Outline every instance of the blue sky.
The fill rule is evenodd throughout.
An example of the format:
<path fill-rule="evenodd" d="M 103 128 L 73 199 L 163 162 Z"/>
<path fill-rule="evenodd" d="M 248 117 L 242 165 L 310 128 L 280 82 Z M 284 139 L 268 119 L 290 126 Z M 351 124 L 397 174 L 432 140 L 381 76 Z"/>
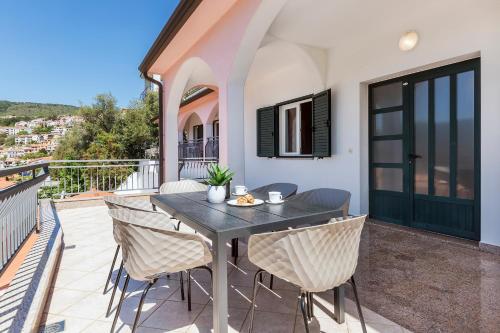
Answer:
<path fill-rule="evenodd" d="M 139 96 L 144 86 L 137 69 L 147 51 L 177 5 L 178 0 L 0 0 L 0 100 L 23 101 L 70 104 L 75 105 L 92 103 L 93 97 L 99 93 L 112 93 L 117 99 L 120 106 L 127 106 L 131 100 Z"/>

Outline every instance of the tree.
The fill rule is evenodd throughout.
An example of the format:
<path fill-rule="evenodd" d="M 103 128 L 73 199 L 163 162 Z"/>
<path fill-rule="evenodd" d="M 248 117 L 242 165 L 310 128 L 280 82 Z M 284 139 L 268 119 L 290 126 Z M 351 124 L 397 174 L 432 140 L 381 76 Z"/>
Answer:
<path fill-rule="evenodd" d="M 103 153 L 102 144 L 104 141 L 108 141 L 109 137 L 105 138 L 105 134 L 109 134 L 118 129 L 120 112 L 116 105 L 116 100 L 111 94 L 101 94 L 96 96 L 94 104 L 90 106 L 81 106 L 80 113 L 84 121 L 71 129 L 62 139 L 54 154 L 55 159 L 81 159 L 91 155 L 94 159 L 104 158 L 118 158 L 121 156 L 110 156 L 111 153 L 105 153 L 103 157 L 98 154 Z M 87 152 L 93 143 L 93 147 L 91 152 Z M 113 154 L 121 150 L 119 149 L 114 149 Z M 101 142 L 95 142 L 101 138 Z"/>
<path fill-rule="evenodd" d="M 120 132 L 120 141 L 124 147 L 125 154 L 129 158 L 143 158 L 145 150 L 158 143 L 158 126 L 153 121 L 154 117 L 158 115 L 158 93 L 154 92 L 148 92 L 144 99 L 134 101 L 123 117 L 122 128 Z"/>
<path fill-rule="evenodd" d="M 34 128 L 32 132 L 35 134 L 47 134 L 51 132 L 53 128 L 54 127 L 48 126 L 38 126 Z"/>
<path fill-rule="evenodd" d="M 4 145 L 8 147 L 14 146 L 15 144 L 15 137 L 13 136 L 7 136 L 4 142 Z"/>
<path fill-rule="evenodd" d="M 1 132 L 0 135 L 0 145 L 4 145 L 5 141 L 7 137 L 7 134 L 3 132 Z"/>

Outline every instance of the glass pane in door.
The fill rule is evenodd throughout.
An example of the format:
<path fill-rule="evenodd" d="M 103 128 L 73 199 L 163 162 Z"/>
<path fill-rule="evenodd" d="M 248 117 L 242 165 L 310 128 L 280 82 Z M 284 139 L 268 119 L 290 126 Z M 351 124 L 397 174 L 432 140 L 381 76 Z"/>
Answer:
<path fill-rule="evenodd" d="M 403 190 L 403 172 L 401 168 L 374 168 L 374 186 L 376 190 L 382 190 L 402 192 Z"/>
<path fill-rule="evenodd" d="M 414 179 L 415 193 L 422 194 L 428 194 L 428 126 L 429 122 L 428 115 L 429 98 L 428 93 L 428 81 L 423 81 L 415 84 L 414 91 L 414 117 L 415 153 L 419 158 L 415 159 L 415 166 Z"/>
<path fill-rule="evenodd" d="M 382 140 L 380 141 L 373 141 L 373 162 L 378 163 L 403 163 L 403 147 L 402 140 Z"/>
<path fill-rule="evenodd" d="M 382 108 L 398 106 L 402 105 L 402 82 L 400 81 L 376 87 L 373 90 L 373 99 L 372 101 L 374 109 L 378 109 Z"/>
<path fill-rule="evenodd" d="M 449 196 L 450 166 L 450 76 L 438 78 L 434 80 L 434 107 L 435 129 L 435 149 L 434 182 L 434 187 L 435 195 L 440 196 Z"/>
<path fill-rule="evenodd" d="M 375 136 L 390 135 L 398 135 L 402 134 L 403 130 L 403 111 L 395 111 L 393 112 L 389 112 L 381 113 L 374 115 L 375 120 L 373 126 L 373 132 Z"/>
<path fill-rule="evenodd" d="M 458 198 L 470 199 L 474 199 L 474 101 L 474 71 L 465 72 L 457 74 L 457 152 L 457 182 L 456 189 Z"/>

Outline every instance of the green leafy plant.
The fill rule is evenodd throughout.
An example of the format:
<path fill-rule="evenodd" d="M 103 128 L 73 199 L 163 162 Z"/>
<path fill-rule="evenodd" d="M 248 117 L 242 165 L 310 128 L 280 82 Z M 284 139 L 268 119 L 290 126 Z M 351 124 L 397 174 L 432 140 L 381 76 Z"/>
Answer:
<path fill-rule="evenodd" d="M 224 186 L 231 181 L 233 176 L 234 176 L 234 173 L 229 170 L 228 168 L 224 168 L 220 166 L 217 164 L 212 164 L 208 166 L 208 170 L 207 170 L 209 178 L 208 177 L 207 182 L 209 185 L 216 186 Z"/>

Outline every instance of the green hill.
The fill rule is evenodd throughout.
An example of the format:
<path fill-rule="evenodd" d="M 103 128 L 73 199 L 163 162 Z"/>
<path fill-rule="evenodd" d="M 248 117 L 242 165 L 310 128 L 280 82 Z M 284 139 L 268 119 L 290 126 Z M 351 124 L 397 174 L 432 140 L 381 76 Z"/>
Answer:
<path fill-rule="evenodd" d="M 63 115 L 71 115 L 76 114 L 79 108 L 74 106 L 61 104 L 32 103 L 30 102 L 15 102 L 0 100 L 0 117 L 10 116 L 23 117 L 35 118 L 42 117 L 47 117 Z"/>

